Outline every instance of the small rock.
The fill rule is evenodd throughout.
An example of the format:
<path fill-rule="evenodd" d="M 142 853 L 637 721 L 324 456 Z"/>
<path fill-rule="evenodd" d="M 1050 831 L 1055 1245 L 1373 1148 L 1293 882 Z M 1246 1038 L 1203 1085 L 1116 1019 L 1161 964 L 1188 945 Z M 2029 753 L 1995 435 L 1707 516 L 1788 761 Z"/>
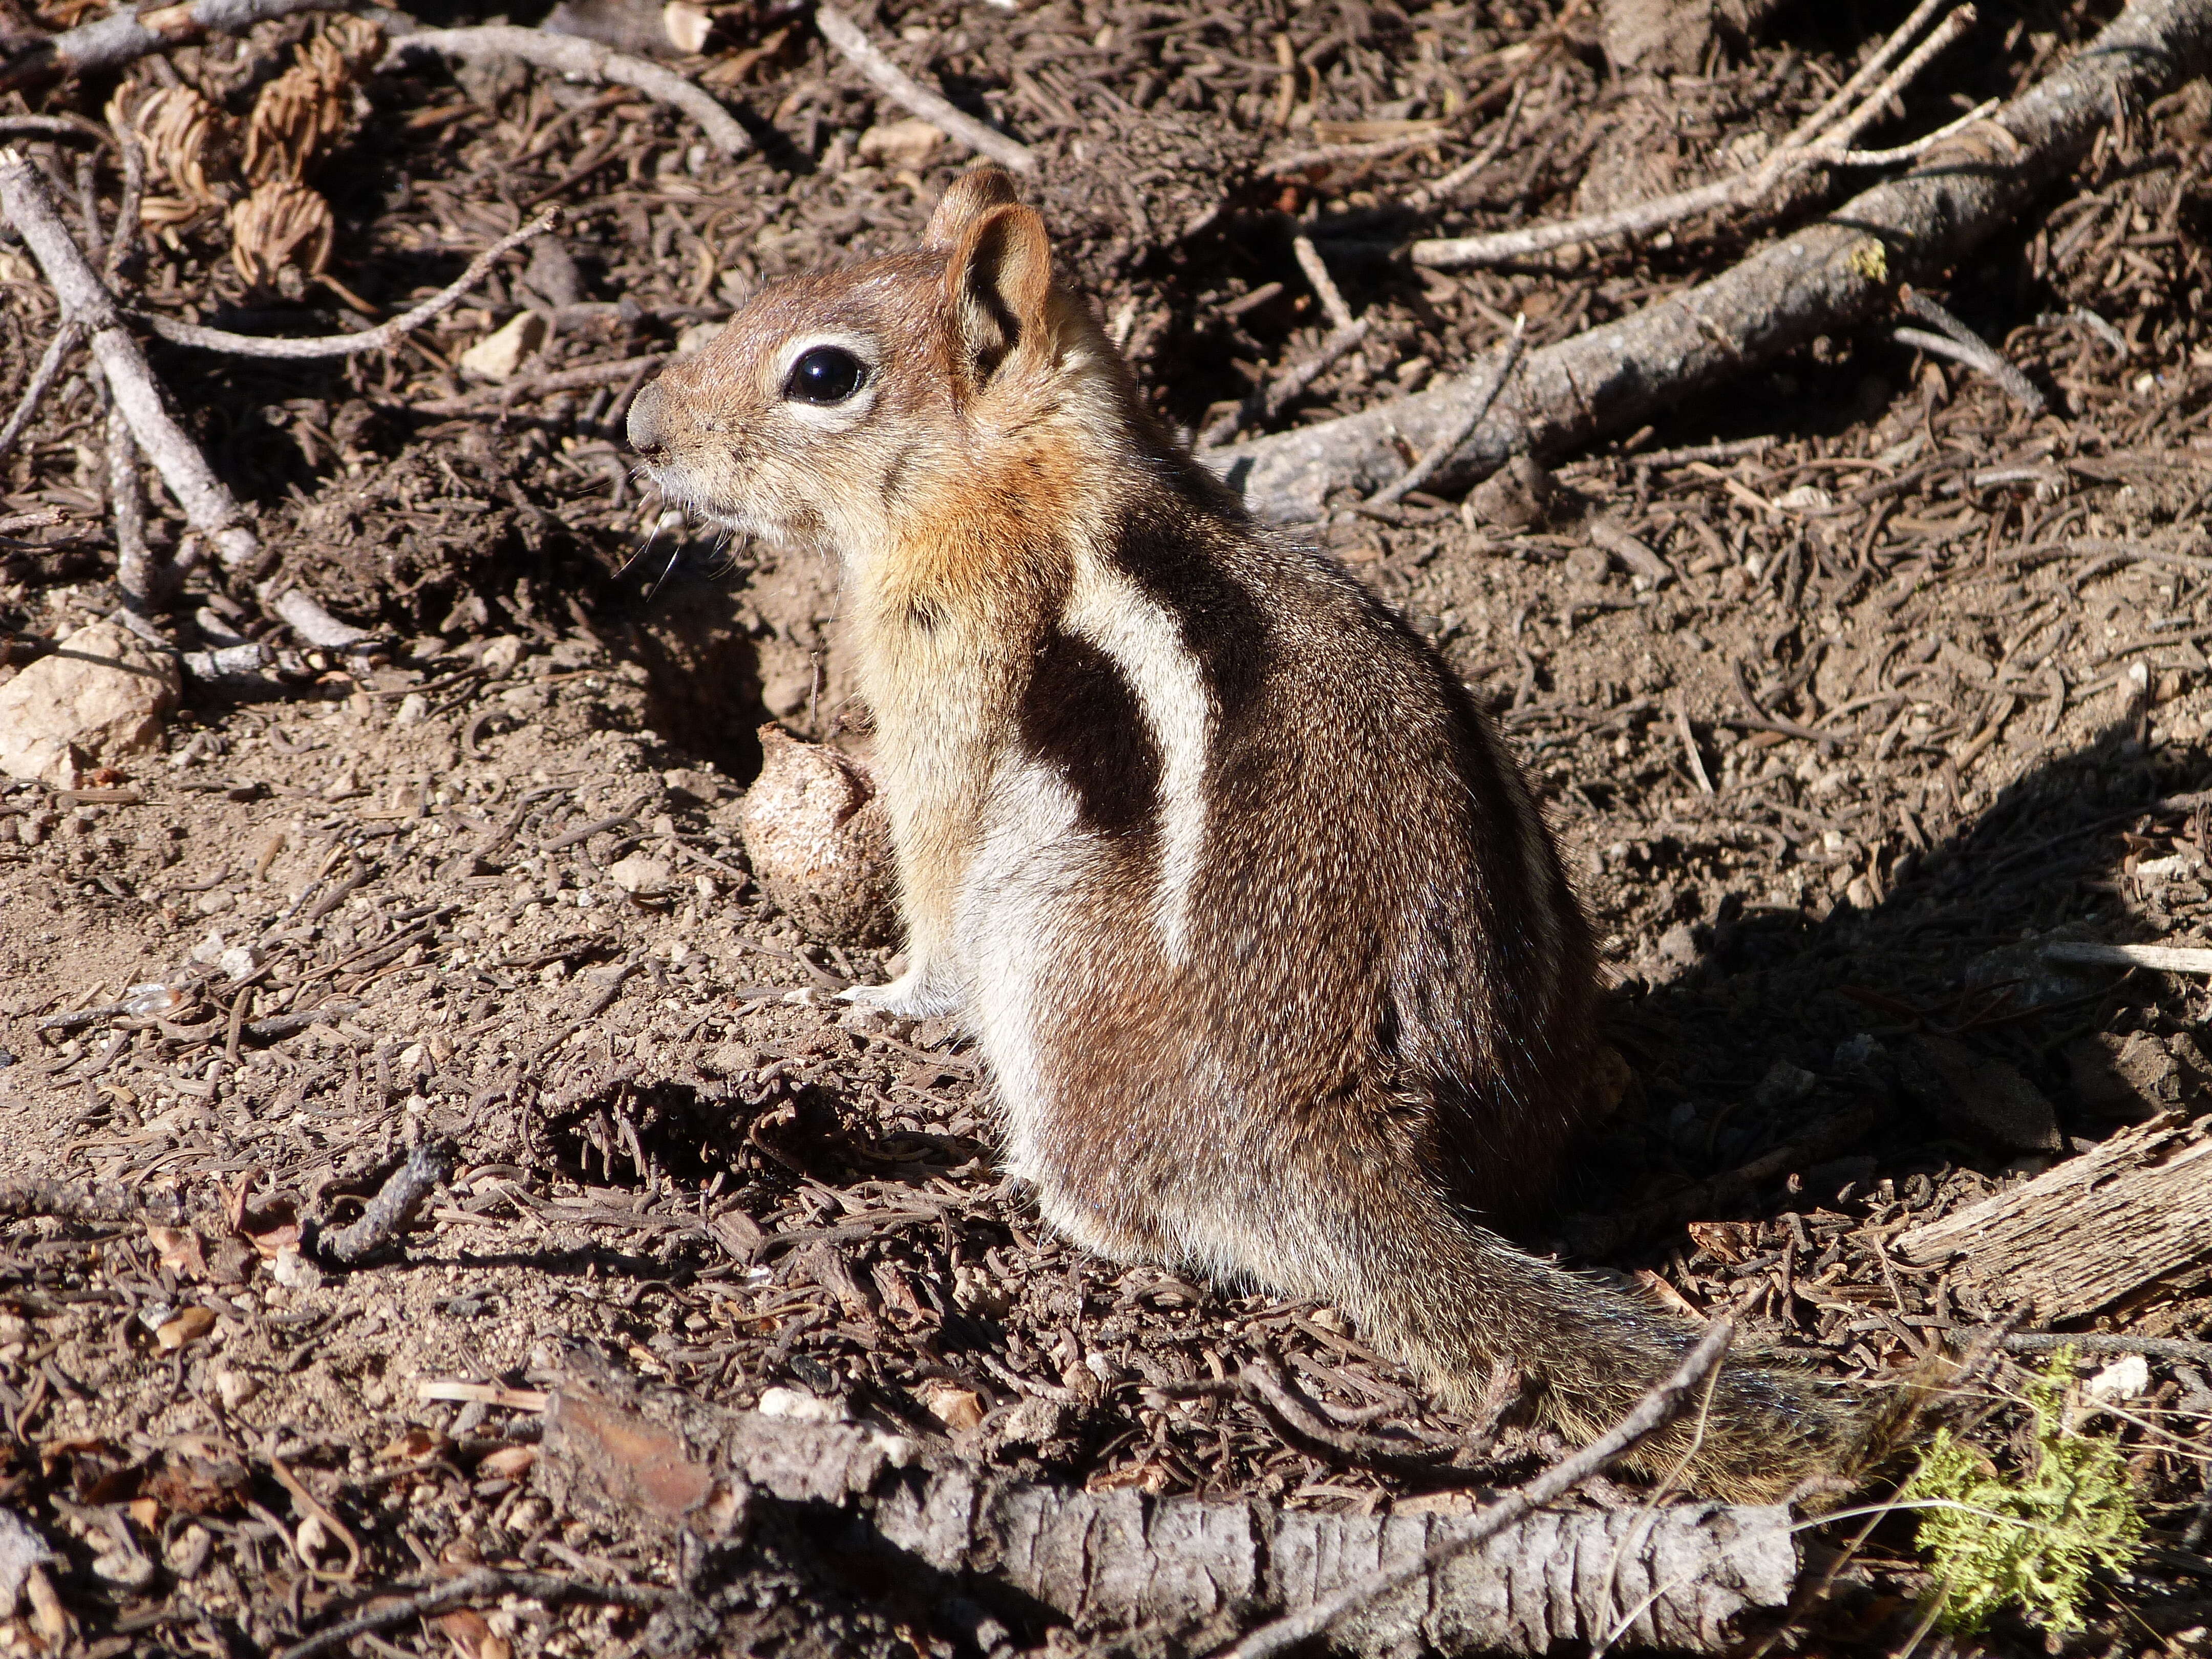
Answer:
<path fill-rule="evenodd" d="M 548 327 L 544 314 L 532 311 L 523 311 L 462 353 L 458 366 L 465 376 L 500 384 L 513 377 L 523 361 L 543 344 Z"/>
<path fill-rule="evenodd" d="M 957 1431 L 970 1430 L 979 1425 L 985 1415 L 980 1397 L 974 1392 L 942 1379 L 926 1382 L 918 1394 L 923 1407 L 949 1429 Z"/>
<path fill-rule="evenodd" d="M 287 1248 L 278 1250 L 271 1265 L 271 1273 L 277 1283 L 289 1290 L 308 1291 L 320 1288 L 325 1279 L 320 1267 L 295 1248 Z"/>
<path fill-rule="evenodd" d="M 1912 1038 L 1899 1054 L 1899 1084 L 1909 1096 L 1935 1114 L 1945 1127 L 1955 1133 L 1973 1134 L 2005 1150 L 2030 1152 L 2064 1150 L 2052 1103 L 2014 1068 L 2001 1060 L 1982 1057 L 1955 1040 L 1923 1034 Z"/>
<path fill-rule="evenodd" d="M 2075 1090 L 2084 1108 L 2101 1117 L 2128 1122 L 2142 1122 L 2179 1103 L 2185 1084 L 2180 1067 L 2166 1046 L 2149 1032 L 2094 1033 L 2067 1046 L 2064 1055 Z"/>
<path fill-rule="evenodd" d="M 118 626 L 100 622 L 76 630 L 54 653 L 33 662 L 0 689 L 0 772 L 64 789 L 78 787 L 82 772 L 148 750 L 159 739 L 162 717 L 178 705 L 183 684 L 176 657 L 155 650 Z"/>
<path fill-rule="evenodd" d="M 1474 489 L 1467 498 L 1463 513 L 1471 527 L 1482 525 L 1515 531 L 1538 528 L 1548 520 L 1555 489 L 1552 475 L 1543 465 L 1527 454 L 1516 454 Z"/>
<path fill-rule="evenodd" d="M 211 966 L 217 963 L 229 946 L 223 934 L 217 931 L 211 932 L 191 949 L 188 954 L 189 961 Z M 133 988 L 134 994 L 141 990 L 149 993 L 158 988 L 150 985 L 144 988 Z"/>
<path fill-rule="evenodd" d="M 2083 1385 L 2085 1393 L 2090 1399 L 2101 1402 L 2131 1400 L 2148 1393 L 2152 1383 L 2146 1357 L 2131 1353 L 2103 1368 Z"/>
<path fill-rule="evenodd" d="M 1677 923 L 1663 933 L 1657 943 L 1656 953 L 1663 960 L 1685 967 L 1694 965 L 1698 957 L 1698 948 L 1693 931 L 1687 923 Z"/>
<path fill-rule="evenodd" d="M 1575 549 L 1567 555 L 1564 562 L 1568 575 L 1572 581 L 1585 586 L 1594 586 L 1604 581 L 1610 572 L 1611 563 L 1606 554 L 1595 547 L 1585 546 Z"/>
<path fill-rule="evenodd" d="M 262 953 L 252 945 L 241 945 L 230 947 L 217 957 L 216 966 L 233 982 L 243 981 L 259 969 L 264 961 Z"/>
<path fill-rule="evenodd" d="M 667 892 L 672 871 L 667 860 L 634 852 L 610 867 L 608 874 L 620 890 L 639 898 L 655 897 Z"/>
<path fill-rule="evenodd" d="M 1809 1097 L 1819 1084 L 1814 1073 L 1788 1061 L 1775 1061 L 1753 1091 L 1753 1104 L 1766 1111 L 1793 1104 Z"/>
<path fill-rule="evenodd" d="M 215 1379 L 218 1395 L 226 1409 L 234 1411 L 255 1398 L 261 1390 L 261 1384 L 250 1374 L 226 1367 L 217 1371 Z"/>
<path fill-rule="evenodd" d="M 503 678 L 513 673 L 525 654 L 526 648 L 523 641 L 515 635 L 501 635 L 487 641 L 477 654 L 477 662 L 489 678 Z"/>
<path fill-rule="evenodd" d="M 738 827 L 750 866 L 767 893 L 812 936 L 841 944 L 872 945 L 887 942 L 897 931 L 889 816 L 866 772 L 852 759 L 828 747 L 800 742 L 773 726 L 761 727 L 763 769 L 739 807 Z"/>
<path fill-rule="evenodd" d="M 409 726 L 418 723 L 427 717 L 428 709 L 427 700 L 419 692 L 409 692 L 400 701 L 394 716 L 394 724 L 398 726 Z"/>
<path fill-rule="evenodd" d="M 860 160 L 898 168 L 918 169 L 927 165 L 945 135 L 934 125 L 917 118 L 873 126 L 860 136 L 856 150 Z"/>
<path fill-rule="evenodd" d="M 157 1571 L 152 1559 L 134 1548 L 128 1549 L 118 1548 L 96 1556 L 91 1565 L 94 1576 L 128 1589 L 141 1589 L 151 1583 Z"/>
<path fill-rule="evenodd" d="M 43 1536 L 12 1509 L 0 1508 L 0 1619 L 12 1620 L 15 1615 L 23 1589 L 34 1568 L 57 1559 Z"/>

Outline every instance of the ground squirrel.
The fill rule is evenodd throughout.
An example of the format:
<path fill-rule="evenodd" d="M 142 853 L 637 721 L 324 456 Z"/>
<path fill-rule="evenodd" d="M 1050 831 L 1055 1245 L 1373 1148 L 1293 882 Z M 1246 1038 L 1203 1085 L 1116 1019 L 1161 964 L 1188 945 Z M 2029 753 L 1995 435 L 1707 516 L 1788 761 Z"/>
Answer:
<path fill-rule="evenodd" d="M 957 1015 L 973 1031 L 994 1079 L 1007 1161 L 1054 1226 L 1097 1253 L 1327 1299 L 1449 1401 L 1465 1403 L 1501 1359 L 1521 1368 L 1553 1422 L 1586 1436 L 1678 1364 L 1692 1334 L 1634 1295 L 1522 1252 L 1492 1231 L 1542 1201 L 1583 1109 L 1595 1041 L 1595 962 L 1588 930 L 1540 812 L 1490 723 L 1434 651 L 1329 559 L 1265 529 L 1152 417 L 1088 307 L 1054 281 L 1045 225 L 998 170 L 959 178 L 933 214 L 923 249 L 769 286 L 703 351 L 669 367 L 633 404 L 629 435 L 671 502 L 768 542 L 834 550 L 895 842 L 911 966 L 896 982 L 848 994 L 900 1015 Z M 1736 1360 L 1723 1372 L 1688 1480 L 1717 1496 L 1771 1498 L 1839 1459 L 1849 1420 L 1791 1368 Z M 1644 1468 L 1669 1468 L 1690 1442 L 1686 1427 L 1644 1450 Z"/>

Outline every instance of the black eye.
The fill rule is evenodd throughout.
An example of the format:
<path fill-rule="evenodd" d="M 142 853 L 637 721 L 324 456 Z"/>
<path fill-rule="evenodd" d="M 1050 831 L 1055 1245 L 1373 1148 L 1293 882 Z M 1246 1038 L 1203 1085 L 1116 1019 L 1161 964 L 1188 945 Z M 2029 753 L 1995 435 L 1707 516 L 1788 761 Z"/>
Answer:
<path fill-rule="evenodd" d="M 833 405 L 850 398 L 866 381 L 867 367 L 852 353 L 839 347 L 823 344 L 805 351 L 793 366 L 784 387 L 784 396 L 788 399 L 819 405 Z"/>

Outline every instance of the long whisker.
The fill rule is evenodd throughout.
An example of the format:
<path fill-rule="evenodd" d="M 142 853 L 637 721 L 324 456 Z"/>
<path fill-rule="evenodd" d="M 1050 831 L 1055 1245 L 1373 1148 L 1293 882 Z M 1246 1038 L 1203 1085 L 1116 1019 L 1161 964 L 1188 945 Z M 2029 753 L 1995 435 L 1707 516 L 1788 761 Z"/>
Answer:
<path fill-rule="evenodd" d="M 650 553 L 659 540 L 662 527 L 660 517 L 656 515 L 653 523 L 642 541 L 618 569 L 616 574 L 617 580 L 626 578 L 633 568 Z"/>
<path fill-rule="evenodd" d="M 673 546 L 666 564 L 660 574 L 648 588 L 646 597 L 648 605 L 653 600 L 663 586 L 682 561 L 687 544 L 679 537 Z"/>

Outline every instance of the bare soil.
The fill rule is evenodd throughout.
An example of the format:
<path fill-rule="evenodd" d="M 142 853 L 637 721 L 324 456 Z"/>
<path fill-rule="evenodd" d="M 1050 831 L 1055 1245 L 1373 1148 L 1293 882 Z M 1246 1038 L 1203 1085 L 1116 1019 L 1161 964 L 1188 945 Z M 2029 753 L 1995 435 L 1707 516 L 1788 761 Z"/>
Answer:
<path fill-rule="evenodd" d="M 694 1587 L 721 1619 L 714 1651 L 952 1653 L 960 1644 L 826 1559 L 741 1549 L 708 1563 L 549 1502 L 501 1452 L 535 1437 L 532 1412 L 423 1395 L 424 1385 L 542 1380 L 566 1343 L 718 1404 L 792 1388 L 1035 1479 L 1373 1512 L 1467 1508 L 1558 1449 L 1505 1399 L 1480 1419 L 1438 1413 L 1331 1310 L 1109 1266 L 1054 1239 L 994 1169 L 988 1088 L 955 1030 L 841 1011 L 835 990 L 885 973 L 884 954 L 806 936 L 750 879 L 734 826 L 763 720 L 865 750 L 826 568 L 662 534 L 618 436 L 625 387 L 533 396 L 532 376 L 695 340 L 760 280 L 909 245 L 960 160 L 949 144 L 912 171 L 860 160 L 861 135 L 898 117 L 793 14 L 722 10 L 701 71 L 762 139 L 731 162 L 659 106 L 523 72 L 420 70 L 368 80 L 322 184 L 339 228 L 331 271 L 380 314 L 442 282 L 545 195 L 568 205 L 562 262 L 517 259 L 403 352 L 282 364 L 156 348 L 155 365 L 288 571 L 337 612 L 404 643 L 251 699 L 195 691 L 161 747 L 76 799 L 0 786 L 0 1179 L 111 1182 L 199 1240 L 25 1212 L 0 1227 L 0 1493 L 52 1541 L 75 1646 L 89 1653 L 273 1653 L 386 1587 L 481 1561 Z M 1945 297 L 2052 399 L 2032 417 L 1986 380 L 1869 332 L 1836 339 L 1603 451 L 1562 459 L 1550 516 L 1516 530 L 1415 494 L 1395 524 L 1346 513 L 1314 534 L 1429 635 L 1492 708 L 1547 801 L 1599 930 L 1626 1081 L 1540 1244 L 1643 1279 L 1687 1319 L 1723 1310 L 1834 1377 L 1881 1387 L 2008 1310 L 1887 1255 L 1885 1240 L 2162 1111 L 2208 1112 L 2201 981 L 2047 963 L 2051 938 L 2209 945 L 2212 409 L 2203 86 L 2136 115 Z M 1454 277 L 1411 269 L 1403 240 L 1614 205 L 1740 166 L 1820 100 L 1902 8 L 1787 8 L 1755 42 L 1722 35 L 1672 77 L 1613 70 L 1582 8 L 1054 4 L 882 6 L 858 15 L 912 70 L 1034 145 L 1060 247 L 1167 416 L 1194 428 L 1328 331 L 1289 245 L 1310 233 L 1371 335 L 1281 414 L 1286 423 L 1363 409 L 1483 359 L 1517 313 L 1540 345 L 1721 270 L 1770 226 L 1689 224 L 1670 237 Z M 77 373 L 0 468 L 0 653 L 18 666 L 116 603 L 96 388 Z M 2119 1431 L 2163 1559 L 2098 1590 L 2073 1651 L 2139 1652 L 2204 1625 L 2208 1366 L 2161 1358 Z M 335 330 L 343 302 L 313 283 L 248 290 L 211 211 L 128 256 L 132 304 L 258 332 Z M 343 1221 L 414 1144 L 448 1136 L 462 1165 L 401 1248 L 351 1273 L 274 1273 L 250 1241 L 282 1205 Z M 1905 1522 L 1888 1522 L 1780 1638 L 1791 1650 L 1896 1651 L 1929 1585 Z M 1910 98 L 1901 135 L 2027 83 L 2101 15 L 2057 3 L 1992 15 Z M 392 1630 L 374 1651 L 566 1654 L 665 1647 L 636 1611 L 515 1601 L 472 1628 Z M 1320 1440 L 1248 1397 L 1164 1395 L 1267 1361 L 1336 1410 L 1379 1407 L 1380 1459 Z M 2010 1065 L 2053 1109 L 2041 1131 L 1929 1094 L 1914 1060 L 1929 1034 Z M 524 303 L 569 307 L 510 396 L 454 416 L 417 408 L 471 391 L 453 362 Z M 176 74 L 236 110 L 313 27 L 299 18 L 170 55 Z M 2212 1261 L 2105 1309 L 2098 1329 L 2212 1339 Z M 0 244 L 0 384 L 21 386 L 55 319 L 33 268 Z M 1443 120 L 1430 146 L 1272 177 L 1257 167 L 1346 122 Z M 1493 161 L 1440 208 L 1402 204 L 1481 145 L 1517 86 L 1520 112 Z M 272 626 L 200 575 L 172 623 L 188 646 L 201 611 L 258 637 Z M 1632 580 L 1588 540 L 1601 514 L 1664 557 L 1672 581 Z M 1694 1213 L 1696 1183 L 1802 1148 Z M 35 106 L 99 111 L 107 83 L 40 94 Z M 2004 1410 L 1976 1431 L 2000 1462 L 2021 1455 Z M 2043 1650 L 2017 1623 L 1978 1639 L 1992 1653 Z M 1277 130 L 1280 40 L 1300 64 Z M 34 1650 L 29 1608 L 0 1638 Z"/>

